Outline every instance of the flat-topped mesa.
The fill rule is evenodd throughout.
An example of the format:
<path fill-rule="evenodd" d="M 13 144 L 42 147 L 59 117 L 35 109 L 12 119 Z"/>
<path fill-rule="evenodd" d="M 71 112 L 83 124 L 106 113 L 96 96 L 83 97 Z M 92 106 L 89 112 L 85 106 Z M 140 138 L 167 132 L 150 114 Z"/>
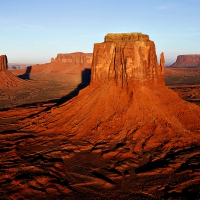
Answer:
<path fill-rule="evenodd" d="M 175 63 L 174 63 L 170 66 L 168 67 L 199 67 L 200 65 L 200 54 L 189 54 L 187 55 L 178 55 Z"/>
<path fill-rule="evenodd" d="M 162 52 L 160 60 L 160 65 L 158 65 L 154 41 L 149 40 L 149 36 L 141 33 L 126 33 L 124 34 L 106 34 L 104 43 L 98 43 L 94 44 L 93 61 L 92 65 L 92 69 L 91 84 L 101 83 L 110 81 L 114 80 L 117 85 L 125 86 L 136 85 L 142 82 L 147 82 L 151 81 L 154 83 L 164 84 L 164 55 Z"/>
<path fill-rule="evenodd" d="M 68 64 L 91 64 L 92 62 L 93 54 L 91 53 L 75 52 L 73 53 L 67 53 L 61 54 L 57 54 L 57 56 L 54 60 L 54 58 L 51 59 L 51 62 L 70 63 Z"/>
<path fill-rule="evenodd" d="M 0 71 L 6 71 L 8 66 L 7 56 L 5 55 L 1 55 L 0 58 Z"/>

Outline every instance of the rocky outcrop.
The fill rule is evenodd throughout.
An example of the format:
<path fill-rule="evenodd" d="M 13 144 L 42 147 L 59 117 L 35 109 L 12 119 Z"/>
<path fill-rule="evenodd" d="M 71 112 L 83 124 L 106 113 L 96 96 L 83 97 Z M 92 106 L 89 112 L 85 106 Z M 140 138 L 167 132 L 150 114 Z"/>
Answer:
<path fill-rule="evenodd" d="M 8 65 L 7 56 L 5 55 L 1 55 L 0 58 L 0 71 L 4 71 L 7 70 Z"/>
<path fill-rule="evenodd" d="M 91 64 L 92 62 L 93 54 L 91 53 L 75 52 L 76 53 L 61 54 L 57 54 L 57 56 L 54 60 L 54 58 L 51 59 L 51 62 L 58 62 L 72 64 Z"/>
<path fill-rule="evenodd" d="M 200 147 L 200 108 L 196 105 L 184 101 L 175 93 L 166 87 L 163 80 L 164 55 L 161 54 L 160 66 L 157 64 L 155 46 L 148 36 L 140 33 L 130 34 L 111 34 L 107 35 L 104 42 L 94 46 L 94 55 L 92 67 L 92 83 L 87 87 L 79 92 L 78 96 L 56 107 L 35 114 L 29 113 L 27 118 L 22 117 L 18 121 L 13 118 L 9 118 L 10 124 L 5 116 L 9 111 L 2 113 L 1 118 L 3 122 L 0 128 L 1 132 L 0 137 L 1 145 L 0 168 L 0 193 L 3 199 L 39 199 L 43 198 L 50 199 L 164 199 L 176 199 L 180 197 L 196 195 L 198 200 L 200 176 L 199 168 Z"/>
<path fill-rule="evenodd" d="M 8 66 L 8 62 L 7 57 L 6 55 L 1 55 L 0 58 L 0 89 L 4 89 L 13 88 L 23 84 L 25 81 L 21 80 L 23 79 L 18 78 L 14 75 L 8 70 L 7 71 Z"/>
<path fill-rule="evenodd" d="M 179 55 L 177 58 L 176 62 L 174 63 L 170 66 L 168 67 L 198 67 L 196 66 L 200 67 L 200 54 L 192 54 L 190 55 Z"/>
<path fill-rule="evenodd" d="M 150 41 L 148 35 L 144 35 L 141 33 L 131 33 L 129 34 L 107 34 L 103 43 L 98 43 L 94 45 L 94 57 L 92 67 L 92 77 L 91 79 L 92 83 L 100 83 L 108 81 L 113 80 L 118 84 L 124 86 L 136 85 L 140 82 L 154 81 L 155 82 L 163 82 L 164 58 L 164 54 L 161 54 L 161 65 L 157 65 L 157 59 L 155 50 L 155 46 L 154 42 Z"/>

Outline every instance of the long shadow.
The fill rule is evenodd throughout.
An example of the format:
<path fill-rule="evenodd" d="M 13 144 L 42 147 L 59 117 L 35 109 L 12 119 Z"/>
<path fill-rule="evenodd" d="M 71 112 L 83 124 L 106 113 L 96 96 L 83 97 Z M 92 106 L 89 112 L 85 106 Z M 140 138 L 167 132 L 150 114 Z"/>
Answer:
<path fill-rule="evenodd" d="M 48 101 L 44 101 L 32 103 L 23 104 L 16 106 L 16 108 L 20 108 L 32 106 L 36 106 L 44 104 L 55 104 L 52 106 L 50 106 L 43 110 L 41 112 L 50 110 L 52 107 L 56 107 L 68 101 L 74 97 L 77 96 L 80 90 L 86 87 L 90 84 L 91 70 L 92 69 L 86 68 L 81 73 L 81 83 L 71 92 L 64 96 L 59 99 L 53 99 Z M 31 65 L 29 69 L 30 70 L 25 70 L 28 72 L 20 76 L 27 77 L 28 77 L 28 73 L 29 75 L 31 71 Z M 7 111 L 11 109 L 13 109 L 13 107 L 11 108 L 4 108 L 0 109 L 0 111 Z M 35 115 L 35 114 L 28 116 L 31 117 Z M 36 114 L 36 115 L 40 113 L 40 112 Z"/>
<path fill-rule="evenodd" d="M 56 103 L 57 106 L 62 104 L 76 96 L 77 96 L 80 90 L 86 87 L 90 84 L 91 73 L 91 69 L 87 68 L 85 69 L 81 72 L 81 83 L 71 92 L 65 96 L 64 96 L 59 99 L 50 100 L 47 102 L 44 103 Z"/>
<path fill-rule="evenodd" d="M 32 68 L 32 66 L 28 66 L 25 73 L 21 75 L 20 75 L 17 77 L 25 80 L 30 80 L 30 75 Z"/>
<path fill-rule="evenodd" d="M 24 104 L 15 107 L 21 108 L 20 107 L 36 106 L 40 104 L 56 104 L 53 106 L 58 106 L 73 98 L 73 97 L 77 96 L 80 90 L 86 87 L 90 84 L 91 70 L 92 69 L 86 68 L 81 73 L 81 83 L 71 92 L 65 96 L 64 96 L 59 99 L 53 99 L 48 101 L 44 101 L 32 103 Z M 51 107 L 48 107 L 44 110 L 43 111 L 51 109 Z M 9 108 L 7 109 L 0 109 L 3 110 L 8 110 L 13 108 Z"/>

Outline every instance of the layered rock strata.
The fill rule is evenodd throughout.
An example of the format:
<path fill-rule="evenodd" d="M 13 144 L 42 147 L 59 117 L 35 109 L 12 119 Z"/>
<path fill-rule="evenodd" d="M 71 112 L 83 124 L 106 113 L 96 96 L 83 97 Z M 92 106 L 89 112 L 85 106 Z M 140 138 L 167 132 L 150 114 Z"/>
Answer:
<path fill-rule="evenodd" d="M 161 59 L 161 65 L 157 65 L 157 59 L 155 50 L 155 46 L 154 42 L 150 41 L 148 35 L 144 35 L 141 33 L 132 33 L 128 34 L 107 34 L 103 43 L 98 43 L 94 45 L 94 57 L 92 67 L 92 76 L 91 83 L 102 83 L 107 81 L 114 80 L 118 84 L 124 86 L 136 85 L 142 82 L 152 81 L 157 82 L 163 82 L 164 64 L 164 54 L 162 54 Z"/>
<path fill-rule="evenodd" d="M 176 62 L 174 63 L 170 66 L 168 67 L 198 67 L 196 66 L 200 67 L 200 54 L 192 54 L 190 55 L 178 55 L 177 58 Z"/>
<path fill-rule="evenodd" d="M 93 56 L 93 54 L 91 53 L 75 52 L 74 53 L 58 54 L 57 53 L 57 57 L 55 59 L 53 58 L 52 57 L 51 62 L 57 62 L 73 64 L 91 64 Z"/>

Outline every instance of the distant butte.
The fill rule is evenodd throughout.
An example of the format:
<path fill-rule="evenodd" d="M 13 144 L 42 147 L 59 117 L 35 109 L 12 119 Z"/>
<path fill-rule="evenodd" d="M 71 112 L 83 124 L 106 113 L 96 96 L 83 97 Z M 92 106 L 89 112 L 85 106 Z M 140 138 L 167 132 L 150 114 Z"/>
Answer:
<path fill-rule="evenodd" d="M 7 56 L 5 55 L 1 55 L 0 58 L 0 71 L 4 71 L 7 70 L 8 64 L 7 60 Z"/>
<path fill-rule="evenodd" d="M 8 66 L 8 60 L 6 55 L 1 55 L 0 58 L 0 89 L 5 89 L 14 87 L 18 86 L 24 82 L 26 82 L 22 80 L 13 75 L 10 71 L 7 70 Z"/>
<path fill-rule="evenodd" d="M 87 69 L 91 69 L 93 54 L 91 53 L 75 52 L 73 53 L 59 53 L 56 58 L 51 58 L 51 62 L 46 64 L 38 65 L 33 66 L 32 70 L 33 74 L 34 72 L 51 73 L 56 73 L 73 74 L 80 73 L 87 68 Z"/>
<path fill-rule="evenodd" d="M 73 53 L 59 54 L 58 53 L 56 58 L 52 58 L 51 61 L 52 62 L 71 63 L 69 64 L 91 64 L 92 62 L 93 54 L 91 53 L 75 52 Z"/>
<path fill-rule="evenodd" d="M 200 54 L 191 54 L 187 55 L 178 55 L 176 62 L 174 63 L 170 66 L 168 67 L 200 67 Z"/>
<path fill-rule="evenodd" d="M 90 85 L 79 92 L 78 96 L 58 106 L 36 114 L 11 124 L 5 124 L 0 127 L 2 134 L 0 134 L 2 155 L 0 159 L 1 167 L 0 181 L 2 198 L 21 199 L 73 199 L 175 199 L 179 197 L 199 197 L 199 190 L 200 174 L 199 170 L 200 146 L 200 107 L 180 99 L 178 95 L 166 87 L 164 81 L 164 54 L 161 53 L 159 65 L 157 60 L 154 42 L 150 40 L 148 35 L 140 33 L 129 33 L 127 34 L 109 34 L 105 36 L 104 42 L 94 44 L 91 81 Z"/>

